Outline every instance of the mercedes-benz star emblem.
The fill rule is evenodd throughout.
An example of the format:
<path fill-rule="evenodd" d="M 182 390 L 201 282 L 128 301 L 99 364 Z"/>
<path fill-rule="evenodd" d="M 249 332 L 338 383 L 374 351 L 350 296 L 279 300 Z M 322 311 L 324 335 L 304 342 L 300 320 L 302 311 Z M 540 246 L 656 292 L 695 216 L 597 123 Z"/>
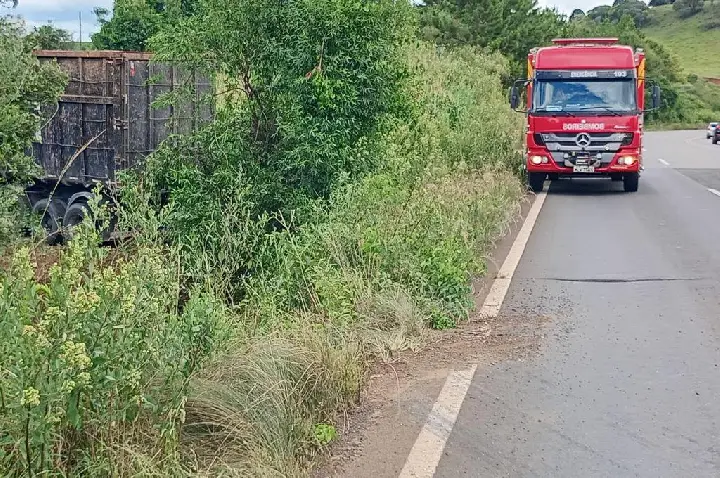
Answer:
<path fill-rule="evenodd" d="M 577 145 L 583 148 L 585 148 L 591 144 L 591 140 L 590 136 L 586 133 L 581 133 L 576 136 L 576 137 L 575 141 Z"/>

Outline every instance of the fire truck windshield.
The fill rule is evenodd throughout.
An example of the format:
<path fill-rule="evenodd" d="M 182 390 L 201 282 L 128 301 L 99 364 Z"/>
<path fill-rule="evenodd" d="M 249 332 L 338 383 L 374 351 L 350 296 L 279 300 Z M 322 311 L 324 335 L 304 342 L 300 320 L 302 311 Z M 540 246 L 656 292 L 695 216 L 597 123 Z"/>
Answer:
<path fill-rule="evenodd" d="M 562 113 L 570 114 L 577 113 L 605 113 L 609 112 L 617 114 L 634 112 L 636 108 L 636 88 L 635 81 L 631 79 L 585 79 L 581 80 L 560 79 L 556 80 L 536 80 L 533 90 L 533 112 Z"/>

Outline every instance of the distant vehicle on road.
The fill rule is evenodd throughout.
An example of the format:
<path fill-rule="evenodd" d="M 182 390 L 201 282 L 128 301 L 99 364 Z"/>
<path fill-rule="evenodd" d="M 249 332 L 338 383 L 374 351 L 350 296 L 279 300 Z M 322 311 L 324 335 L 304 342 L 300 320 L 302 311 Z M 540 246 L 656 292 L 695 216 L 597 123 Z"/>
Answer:
<path fill-rule="evenodd" d="M 707 139 L 711 139 L 715 134 L 718 124 L 717 122 L 710 122 L 707 128 Z"/>
<path fill-rule="evenodd" d="M 562 177 L 608 177 L 615 181 L 622 181 L 626 192 L 637 192 L 642 164 L 642 145 L 644 113 L 660 107 L 660 89 L 656 84 L 652 88 L 652 109 L 645 110 L 645 87 L 649 81 L 645 76 L 645 52 L 618 43 L 618 38 L 572 38 L 553 40 L 554 46 L 532 49 L 528 56 L 528 77 L 516 81 L 510 92 L 510 105 L 516 111 L 520 103 L 520 85 L 527 89 L 527 124 L 525 168 L 530 188 L 537 192 L 542 191 L 546 178 L 555 179 Z"/>
<path fill-rule="evenodd" d="M 718 142 L 720 139 L 720 128 L 719 128 L 716 126 L 711 137 L 711 140 L 712 144 L 718 144 Z"/>

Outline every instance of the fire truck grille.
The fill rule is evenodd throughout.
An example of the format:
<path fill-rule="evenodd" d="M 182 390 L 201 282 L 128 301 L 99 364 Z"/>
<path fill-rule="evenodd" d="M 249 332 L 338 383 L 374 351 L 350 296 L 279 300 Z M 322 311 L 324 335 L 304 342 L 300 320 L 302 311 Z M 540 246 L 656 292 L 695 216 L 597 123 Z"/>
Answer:
<path fill-rule="evenodd" d="M 633 137 L 633 133 L 538 133 L 535 137 L 536 142 L 546 146 L 556 163 L 563 164 L 569 161 L 572 165 L 577 156 L 590 156 L 597 159 L 599 163 L 606 165 L 610 163 L 617 152 L 623 146 L 631 144 Z"/>

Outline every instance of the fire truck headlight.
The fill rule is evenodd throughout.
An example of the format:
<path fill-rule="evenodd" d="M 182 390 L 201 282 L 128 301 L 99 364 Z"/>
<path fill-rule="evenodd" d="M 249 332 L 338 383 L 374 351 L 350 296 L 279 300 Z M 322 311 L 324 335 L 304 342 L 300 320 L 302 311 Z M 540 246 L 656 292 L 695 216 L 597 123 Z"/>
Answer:
<path fill-rule="evenodd" d="M 633 156 L 624 156 L 620 158 L 618 162 L 620 165 L 624 165 L 628 166 L 632 165 L 636 162 L 636 158 Z"/>
<path fill-rule="evenodd" d="M 530 162 L 533 164 L 538 165 L 542 163 L 546 163 L 548 162 L 546 157 L 538 155 L 534 155 L 530 157 Z"/>

